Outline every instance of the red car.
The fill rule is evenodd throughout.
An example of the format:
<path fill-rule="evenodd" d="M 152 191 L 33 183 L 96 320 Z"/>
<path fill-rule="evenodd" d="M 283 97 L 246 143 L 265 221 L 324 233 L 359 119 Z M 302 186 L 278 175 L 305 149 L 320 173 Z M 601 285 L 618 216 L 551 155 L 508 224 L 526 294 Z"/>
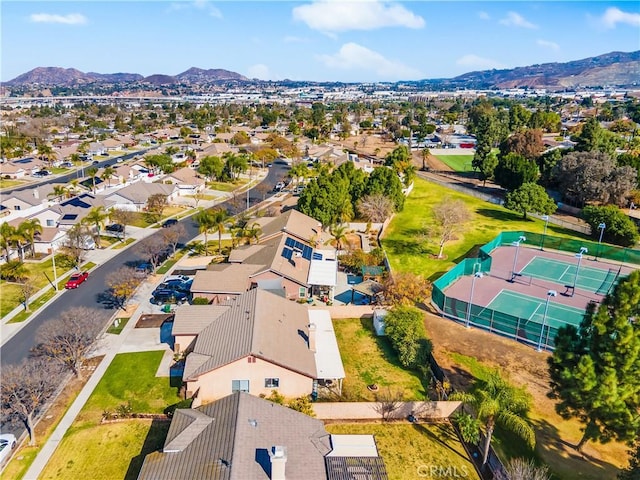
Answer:
<path fill-rule="evenodd" d="M 72 274 L 70 278 L 65 285 L 65 289 L 73 289 L 78 288 L 78 286 L 88 279 L 90 273 L 86 272 Z"/>

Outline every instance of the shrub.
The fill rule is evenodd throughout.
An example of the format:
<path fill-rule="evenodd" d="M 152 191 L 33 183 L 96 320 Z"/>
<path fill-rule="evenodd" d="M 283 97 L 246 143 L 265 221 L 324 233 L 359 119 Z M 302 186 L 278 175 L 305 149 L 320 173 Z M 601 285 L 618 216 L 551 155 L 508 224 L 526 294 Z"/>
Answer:
<path fill-rule="evenodd" d="M 591 236 L 599 240 L 600 231 L 597 226 L 602 223 L 606 225 L 603 235 L 603 241 L 623 246 L 632 247 L 638 241 L 639 235 L 638 230 L 634 223 L 625 213 L 615 206 L 611 205 L 605 206 L 588 206 L 583 209 L 582 214 L 583 219 L 591 226 Z"/>
<path fill-rule="evenodd" d="M 406 368 L 417 369 L 421 366 L 426 364 L 429 355 L 432 349 L 432 344 L 426 337 L 426 331 L 424 325 L 424 320 L 422 312 L 418 308 L 407 306 L 398 306 L 393 308 L 385 318 L 386 327 L 385 332 L 398 356 L 401 364 Z"/>
<path fill-rule="evenodd" d="M 209 305 L 210 303 L 211 302 L 207 299 L 203 297 L 194 297 L 192 301 L 192 305 Z"/>

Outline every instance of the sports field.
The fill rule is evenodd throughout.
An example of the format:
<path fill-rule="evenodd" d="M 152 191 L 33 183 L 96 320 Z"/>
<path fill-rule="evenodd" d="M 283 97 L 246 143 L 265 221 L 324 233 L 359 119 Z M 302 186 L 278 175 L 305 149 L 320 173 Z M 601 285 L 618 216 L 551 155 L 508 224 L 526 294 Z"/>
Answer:
<path fill-rule="evenodd" d="M 473 155 L 435 155 L 436 158 L 444 163 L 455 171 L 460 172 L 466 172 L 472 170 L 471 163 L 473 159 Z"/>
<path fill-rule="evenodd" d="M 545 323 L 547 326 L 558 328 L 568 323 L 577 326 L 580 324 L 585 312 L 581 309 L 560 304 L 554 301 L 556 297 L 549 297 L 548 308 L 545 300 L 509 290 L 502 290 L 487 306 L 487 308 L 506 313 L 525 319 L 529 322 L 541 324 Z"/>

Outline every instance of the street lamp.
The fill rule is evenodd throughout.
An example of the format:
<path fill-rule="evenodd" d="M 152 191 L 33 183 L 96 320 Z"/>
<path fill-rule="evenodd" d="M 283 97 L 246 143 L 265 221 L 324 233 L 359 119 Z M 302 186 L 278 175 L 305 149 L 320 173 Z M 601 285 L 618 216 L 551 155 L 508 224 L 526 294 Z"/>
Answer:
<path fill-rule="evenodd" d="M 52 263 L 54 279 L 54 288 L 57 293 L 58 290 L 57 271 L 56 267 L 55 258 L 55 252 L 54 243 L 51 243 L 52 259 Z"/>
<path fill-rule="evenodd" d="M 538 344 L 537 349 L 538 352 L 542 351 L 542 344 L 545 326 L 546 326 L 546 320 L 549 304 L 551 297 L 557 297 L 557 291 L 553 290 L 549 290 L 547 293 L 547 298 L 544 311 L 543 318 L 542 327 Z"/>
<path fill-rule="evenodd" d="M 571 296 L 573 296 L 575 292 L 575 287 L 576 287 L 579 270 L 583 256 L 583 254 L 588 252 L 588 249 L 585 247 L 581 247 L 579 253 L 574 254 L 578 260 L 574 281 L 572 289 L 572 293 Z"/>
<path fill-rule="evenodd" d="M 465 326 L 466 328 L 470 328 L 471 306 L 472 305 L 474 288 L 476 279 L 481 278 L 483 277 L 483 273 L 479 271 L 474 274 L 472 278 L 471 292 L 470 293 L 469 303 L 467 307 L 467 312 Z"/>
<path fill-rule="evenodd" d="M 542 251 L 544 247 L 544 245 L 547 229 L 549 218 L 549 216 L 548 215 L 544 215 L 540 218 L 543 219 L 545 221 L 542 239 L 540 249 Z"/>
<path fill-rule="evenodd" d="M 604 223 L 600 223 L 597 228 L 600 230 L 600 234 L 598 244 L 598 251 L 594 260 L 598 261 L 597 260 L 601 250 L 601 244 L 603 236 L 604 231 L 606 227 L 606 224 Z"/>
<path fill-rule="evenodd" d="M 514 282 L 515 278 L 518 274 L 517 272 L 516 274 L 516 267 L 520 243 L 526 241 L 526 237 L 524 236 L 520 236 L 518 240 L 513 242 L 512 241 L 512 245 L 516 247 L 516 250 L 514 255 L 514 259 L 512 271 L 511 282 Z"/>

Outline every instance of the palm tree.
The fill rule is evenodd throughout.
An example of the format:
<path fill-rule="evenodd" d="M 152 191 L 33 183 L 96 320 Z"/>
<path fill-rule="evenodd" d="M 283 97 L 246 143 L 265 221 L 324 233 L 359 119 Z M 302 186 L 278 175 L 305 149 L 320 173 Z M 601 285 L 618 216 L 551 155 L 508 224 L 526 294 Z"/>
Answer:
<path fill-rule="evenodd" d="M 67 189 L 65 186 L 61 185 L 54 185 L 53 188 L 53 192 L 49 193 L 48 197 L 51 197 L 59 201 L 64 197 L 67 195 Z"/>
<path fill-rule="evenodd" d="M 35 236 L 42 233 L 42 227 L 38 218 L 32 218 L 34 219 L 25 220 L 18 226 L 17 232 L 22 238 L 30 243 L 31 249 L 31 253 L 32 257 L 35 257 L 35 246 L 34 244 Z"/>
<path fill-rule="evenodd" d="M 214 215 L 210 212 L 206 210 L 203 210 L 193 217 L 198 224 L 199 228 L 199 232 L 204 234 L 205 254 L 208 255 L 208 234 L 210 230 L 216 226 Z"/>
<path fill-rule="evenodd" d="M 104 181 L 105 181 L 109 182 L 108 183 L 109 188 L 110 186 L 111 179 L 115 172 L 114 168 L 111 166 L 105 166 L 103 170 L 102 174 L 100 178 Z"/>
<path fill-rule="evenodd" d="M 15 227 L 5 222 L 0 225 L 0 248 L 5 249 L 6 261 L 9 262 L 10 252 L 10 248 L 14 243 Z"/>
<path fill-rule="evenodd" d="M 46 144 L 40 144 L 37 149 L 39 158 L 46 161 L 50 163 L 51 159 L 55 157 L 53 150 L 53 149 L 50 145 Z"/>
<path fill-rule="evenodd" d="M 96 244 L 100 249 L 100 231 L 105 221 L 110 215 L 105 211 L 103 206 L 99 206 L 97 207 L 93 207 L 85 217 L 83 220 L 85 224 L 92 225 L 96 227 L 96 234 L 95 238 L 96 240 Z"/>
<path fill-rule="evenodd" d="M 426 159 L 430 154 L 430 150 L 428 147 L 424 147 L 421 152 L 422 162 L 422 170 L 425 171 L 427 170 L 426 165 Z"/>
<path fill-rule="evenodd" d="M 19 227 L 15 228 L 11 231 L 10 242 L 15 245 L 16 245 L 18 249 L 18 253 L 20 262 L 24 262 L 24 247 L 28 241 L 25 237 L 25 231 L 23 230 L 21 231 Z"/>
<path fill-rule="evenodd" d="M 96 185 L 96 175 L 98 171 L 99 170 L 95 167 L 91 167 L 87 169 L 87 175 L 91 177 L 92 178 L 93 188 L 93 192 L 95 195 Z"/>
<path fill-rule="evenodd" d="M 494 371 L 490 373 L 486 379 L 477 382 L 470 393 L 456 392 L 450 396 L 448 400 L 458 400 L 473 407 L 479 420 L 483 423 L 486 436 L 483 457 L 483 466 L 487 461 L 493 433 L 496 424 L 520 436 L 532 449 L 535 444 L 535 435 L 533 429 L 526 419 L 531 400 L 529 394 L 523 389 L 515 387 L 502 378 L 498 372 Z"/>
<path fill-rule="evenodd" d="M 229 216 L 226 210 L 222 209 L 216 209 L 213 214 L 213 218 L 214 228 L 218 231 L 219 251 L 219 255 L 221 252 L 221 236 L 224 232 L 226 227 Z"/>
<path fill-rule="evenodd" d="M 249 243 L 250 245 L 255 238 L 257 244 L 262 232 L 262 230 L 260 226 L 257 222 L 254 222 L 249 228 L 245 229 L 244 235 L 247 239 Z"/>
<path fill-rule="evenodd" d="M 347 225 L 335 225 L 330 228 L 330 232 L 335 242 L 336 250 L 342 250 L 342 242 L 347 240 Z"/>

